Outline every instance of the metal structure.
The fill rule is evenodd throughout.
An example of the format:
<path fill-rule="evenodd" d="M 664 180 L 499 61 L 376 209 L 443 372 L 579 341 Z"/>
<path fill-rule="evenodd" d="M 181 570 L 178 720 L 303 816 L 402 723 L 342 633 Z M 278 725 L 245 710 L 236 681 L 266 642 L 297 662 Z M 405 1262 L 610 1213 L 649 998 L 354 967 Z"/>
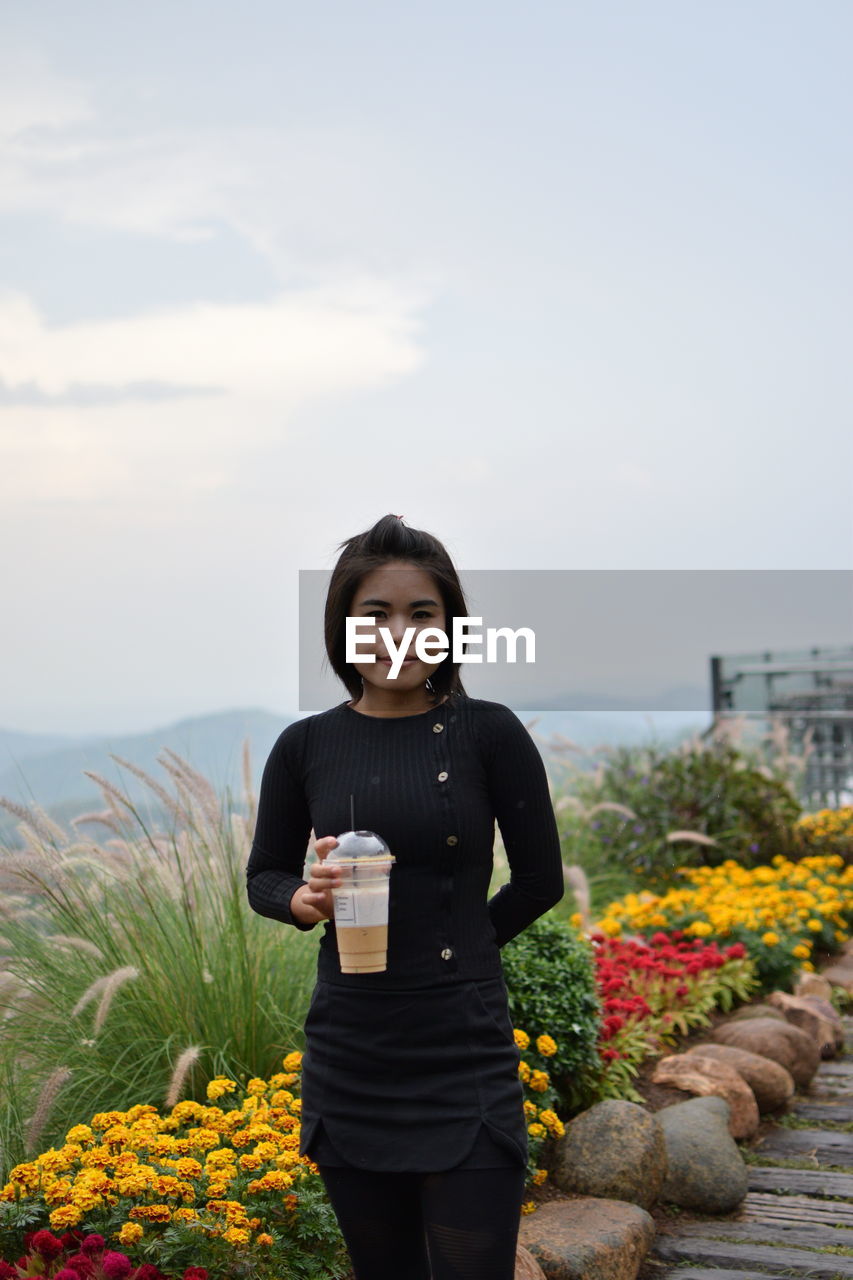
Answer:
<path fill-rule="evenodd" d="M 742 717 L 763 722 L 768 730 L 773 722 L 783 722 L 790 731 L 792 746 L 800 750 L 809 747 L 800 801 L 809 808 L 836 807 L 853 802 L 853 645 L 838 647 L 817 647 L 806 650 L 710 657 L 714 725 L 724 719 Z"/>

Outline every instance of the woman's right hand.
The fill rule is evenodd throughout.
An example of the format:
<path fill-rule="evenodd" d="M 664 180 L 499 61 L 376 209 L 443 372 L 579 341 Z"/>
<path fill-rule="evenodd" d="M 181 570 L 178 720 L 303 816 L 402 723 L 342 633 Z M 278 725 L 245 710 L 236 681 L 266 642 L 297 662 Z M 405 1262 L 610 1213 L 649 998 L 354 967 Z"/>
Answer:
<path fill-rule="evenodd" d="M 338 846 L 337 838 L 329 836 L 316 840 L 314 848 L 318 859 L 310 864 L 308 883 L 296 890 L 292 897 L 290 905 L 291 914 L 302 924 L 311 924 L 334 918 L 334 909 L 331 888 L 339 883 L 341 875 L 340 869 L 334 862 L 326 864 L 325 860 L 329 852 Z"/>

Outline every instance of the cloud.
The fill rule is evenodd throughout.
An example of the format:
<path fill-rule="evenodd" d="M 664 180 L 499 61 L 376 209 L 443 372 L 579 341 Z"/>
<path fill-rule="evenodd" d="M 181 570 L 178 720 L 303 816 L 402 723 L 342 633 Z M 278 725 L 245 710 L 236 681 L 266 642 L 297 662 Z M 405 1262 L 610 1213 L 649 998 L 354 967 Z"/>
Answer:
<path fill-rule="evenodd" d="M 21 295 L 0 295 L 0 382 L 26 392 L 23 405 L 0 407 L 0 502 L 130 500 L 147 487 L 174 497 L 231 486 L 246 453 L 283 440 L 298 409 L 389 385 L 418 368 L 423 358 L 415 321 L 423 299 L 416 291 L 365 276 L 283 294 L 267 304 L 242 305 L 204 304 L 170 308 L 115 320 L 48 326 L 29 299 Z M 89 403 L 81 403 L 81 389 L 89 388 Z M 218 394 L 201 396 L 210 387 Z"/>
<path fill-rule="evenodd" d="M 123 318 L 48 327 L 29 299 L 19 294 L 0 295 L 0 379 L 9 385 L 31 384 L 51 396 L 64 394 L 76 383 L 118 388 L 135 383 L 223 387 L 233 393 L 272 398 L 289 409 L 311 398 L 376 386 L 413 371 L 422 359 L 416 336 L 415 314 L 424 300 L 416 291 L 365 276 L 281 294 L 269 303 L 245 304 L 202 303 L 166 308 Z"/>
<path fill-rule="evenodd" d="M 16 46 L 7 40 L 0 50 L 0 139 L 16 138 L 33 130 L 57 130 L 92 119 L 94 112 L 88 89 L 78 81 L 58 75 L 38 48 Z"/>
<path fill-rule="evenodd" d="M 222 393 L 224 388 L 214 386 L 201 387 L 183 386 L 152 381 L 135 382 L 119 386 L 73 383 L 66 389 L 51 395 L 32 382 L 9 386 L 0 380 L 0 408 L 12 406 L 39 406 L 48 407 L 112 405 L 128 401 L 139 400 L 151 403 L 189 396 L 202 396 Z"/>

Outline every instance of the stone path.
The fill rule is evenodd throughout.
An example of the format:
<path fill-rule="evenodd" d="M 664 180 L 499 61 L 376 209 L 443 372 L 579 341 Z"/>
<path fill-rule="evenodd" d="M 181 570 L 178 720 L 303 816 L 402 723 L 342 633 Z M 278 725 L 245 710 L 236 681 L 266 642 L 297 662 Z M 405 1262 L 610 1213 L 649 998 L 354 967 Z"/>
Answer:
<path fill-rule="evenodd" d="M 675 1224 L 664 1234 L 660 1232 L 640 1274 L 644 1280 L 838 1280 L 853 1280 L 853 1048 L 853 1017 L 844 1018 L 848 1048 L 839 1058 L 822 1063 L 806 1097 L 797 1095 L 788 1113 L 805 1124 L 794 1129 L 779 1124 L 752 1150 L 762 1163 L 750 1165 L 749 1193 L 733 1215 Z M 785 1161 L 796 1161 L 799 1167 L 786 1167 Z"/>

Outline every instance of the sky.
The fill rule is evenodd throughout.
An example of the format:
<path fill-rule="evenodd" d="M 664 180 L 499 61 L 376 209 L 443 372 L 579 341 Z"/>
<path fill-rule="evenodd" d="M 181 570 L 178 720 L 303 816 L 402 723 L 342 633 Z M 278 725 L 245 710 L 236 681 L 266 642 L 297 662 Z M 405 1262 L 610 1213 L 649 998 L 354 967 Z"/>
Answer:
<path fill-rule="evenodd" d="M 0 0 L 0 690 L 0 728 L 43 733 L 127 733 L 234 706 L 296 713 L 299 570 L 331 569 L 340 543 L 390 511 L 441 538 L 461 570 L 850 570 L 853 557 L 849 359 L 851 324 L 851 6 L 844 0 L 642 0 L 499 3 L 267 2 Z M 812 644 L 840 642 L 816 621 Z"/>

